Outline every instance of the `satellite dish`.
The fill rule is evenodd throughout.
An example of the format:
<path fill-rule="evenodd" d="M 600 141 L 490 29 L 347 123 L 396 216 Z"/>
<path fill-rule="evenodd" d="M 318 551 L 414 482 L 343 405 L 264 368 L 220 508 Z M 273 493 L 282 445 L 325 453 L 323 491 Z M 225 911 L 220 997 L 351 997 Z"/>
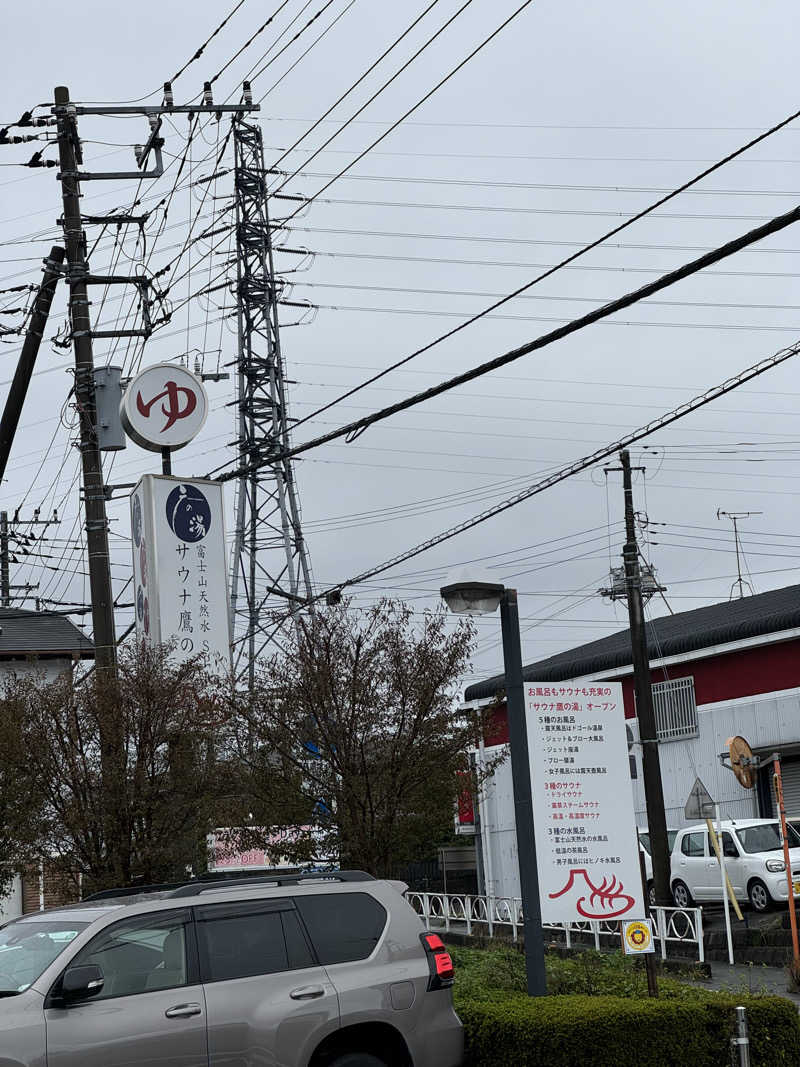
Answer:
<path fill-rule="evenodd" d="M 755 763 L 752 750 L 747 741 L 739 735 L 728 739 L 726 743 L 730 756 L 731 768 L 742 786 L 751 790 L 755 784 Z"/>

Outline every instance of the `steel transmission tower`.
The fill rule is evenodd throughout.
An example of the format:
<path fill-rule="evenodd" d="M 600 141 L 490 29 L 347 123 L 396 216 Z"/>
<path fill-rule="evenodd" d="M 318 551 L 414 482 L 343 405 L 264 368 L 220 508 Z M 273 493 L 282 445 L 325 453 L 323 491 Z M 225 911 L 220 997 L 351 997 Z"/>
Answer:
<path fill-rule="evenodd" d="M 280 284 L 275 276 L 268 210 L 262 134 L 259 127 L 237 118 L 234 123 L 238 330 L 239 338 L 237 401 L 239 465 L 250 471 L 237 479 L 231 591 L 231 612 L 238 671 L 245 655 L 251 686 L 257 657 L 270 642 L 279 638 L 289 612 L 296 612 L 312 596 L 310 563 L 302 532 L 300 511 L 291 462 L 280 457 L 289 444 L 284 371 L 279 337 L 278 304 Z"/>

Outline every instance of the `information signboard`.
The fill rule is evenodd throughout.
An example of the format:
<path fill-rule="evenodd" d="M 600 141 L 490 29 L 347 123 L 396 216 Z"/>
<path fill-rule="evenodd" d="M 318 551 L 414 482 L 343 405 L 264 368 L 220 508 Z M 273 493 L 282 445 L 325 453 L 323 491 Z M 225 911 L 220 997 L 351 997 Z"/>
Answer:
<path fill-rule="evenodd" d="M 189 481 L 174 477 L 147 474 L 141 479 L 131 495 L 131 524 L 134 572 L 134 594 L 137 636 L 158 644 L 172 642 L 178 659 L 187 659 L 198 654 L 207 655 L 211 669 L 226 671 L 230 668 L 230 636 L 222 486 L 219 482 L 197 479 Z"/>
<path fill-rule="evenodd" d="M 542 918 L 547 923 L 619 918 L 645 914 L 621 684 L 606 682 L 583 684 L 566 682 L 553 684 L 526 683 L 526 701 L 534 818 Z"/>

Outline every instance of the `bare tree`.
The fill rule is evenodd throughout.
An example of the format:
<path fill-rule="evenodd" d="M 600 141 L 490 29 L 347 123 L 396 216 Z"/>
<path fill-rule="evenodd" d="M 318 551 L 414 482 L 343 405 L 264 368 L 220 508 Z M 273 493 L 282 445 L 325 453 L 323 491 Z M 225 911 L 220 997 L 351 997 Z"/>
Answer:
<path fill-rule="evenodd" d="M 305 798 L 308 851 L 387 877 L 408 862 L 425 856 L 452 831 L 454 802 L 462 787 L 467 748 L 476 740 L 475 724 L 458 709 L 457 688 L 467 669 L 474 637 L 473 625 L 463 622 L 449 633 L 443 611 L 425 612 L 418 620 L 406 605 L 386 601 L 362 612 L 346 604 L 301 618 L 287 647 L 260 665 L 255 692 L 244 711 L 235 717 L 238 758 L 249 768 L 253 794 L 285 784 L 286 792 Z"/>
<path fill-rule="evenodd" d="M 128 884 L 133 880 L 148 882 L 184 878 L 188 868 L 206 869 L 208 832 L 216 825 L 237 826 L 245 822 L 250 801 L 240 791 L 235 768 L 226 757 L 225 747 L 231 703 L 224 684 L 195 661 L 176 663 L 167 650 L 141 645 L 123 653 L 116 678 L 100 677 L 97 672 L 77 687 L 69 675 L 50 682 L 27 675 L 6 681 L 0 699 L 0 877 L 45 858 L 74 877 L 81 874 L 85 890 Z"/>

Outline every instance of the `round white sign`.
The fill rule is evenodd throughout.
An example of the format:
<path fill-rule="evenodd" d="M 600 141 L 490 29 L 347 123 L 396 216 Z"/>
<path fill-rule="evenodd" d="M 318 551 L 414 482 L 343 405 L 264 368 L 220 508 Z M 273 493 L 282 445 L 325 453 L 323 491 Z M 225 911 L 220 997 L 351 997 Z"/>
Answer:
<path fill-rule="evenodd" d="M 203 427 L 208 413 L 208 398 L 202 382 L 186 368 L 174 363 L 163 363 L 148 367 L 130 381 L 120 405 L 121 421 L 128 436 L 141 447 L 154 451 L 180 449 L 189 443 Z"/>

